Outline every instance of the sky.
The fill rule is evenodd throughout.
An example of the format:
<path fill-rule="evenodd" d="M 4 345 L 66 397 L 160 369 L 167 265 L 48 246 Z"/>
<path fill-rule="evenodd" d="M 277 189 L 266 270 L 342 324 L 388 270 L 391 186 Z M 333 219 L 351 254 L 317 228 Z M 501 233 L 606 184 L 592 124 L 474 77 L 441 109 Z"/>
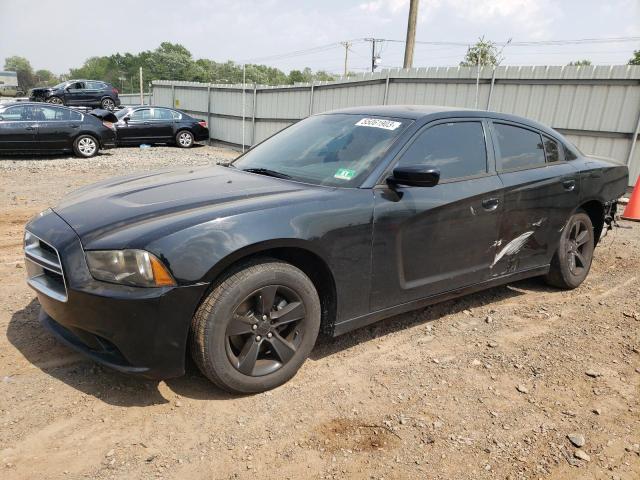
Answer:
<path fill-rule="evenodd" d="M 163 41 L 181 43 L 191 51 L 194 57 L 225 61 L 264 63 L 287 71 L 306 67 L 338 73 L 342 71 L 345 49 L 339 42 L 353 40 L 349 53 L 349 70 L 359 72 L 370 70 L 371 45 L 362 38 L 372 37 L 393 40 L 405 40 L 409 0 L 109 0 L 105 2 L 81 2 L 65 0 L 29 0 L 27 10 L 24 1 L 0 0 L 0 68 L 7 56 L 18 55 L 28 58 L 35 69 L 45 68 L 59 74 L 81 65 L 87 57 L 154 49 Z M 511 38 L 513 42 L 599 38 L 640 37 L 640 0 L 421 0 L 417 28 L 417 41 L 473 43 L 480 37 L 497 42 L 505 42 Z M 503 52 L 503 65 L 563 65 L 573 60 L 586 58 L 597 64 L 625 64 L 640 46 L 640 40 L 598 44 L 534 46 L 506 46 Z M 415 50 L 414 67 L 458 65 L 466 50 L 466 46 L 432 45 L 418 44 Z M 384 42 L 380 45 L 381 67 L 402 67 L 404 43 Z M 313 52 L 286 56 L 280 54 L 316 48 Z"/>

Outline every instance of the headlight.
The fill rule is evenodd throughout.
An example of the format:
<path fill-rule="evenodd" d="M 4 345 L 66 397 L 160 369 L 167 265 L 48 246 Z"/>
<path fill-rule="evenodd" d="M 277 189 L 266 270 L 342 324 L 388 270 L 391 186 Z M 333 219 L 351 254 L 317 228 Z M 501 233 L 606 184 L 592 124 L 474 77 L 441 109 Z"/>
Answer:
<path fill-rule="evenodd" d="M 176 283 L 164 265 L 152 254 L 143 250 L 118 250 L 114 251 L 89 251 L 85 253 L 91 274 L 95 279 L 113 283 L 145 287 L 174 286 Z"/>

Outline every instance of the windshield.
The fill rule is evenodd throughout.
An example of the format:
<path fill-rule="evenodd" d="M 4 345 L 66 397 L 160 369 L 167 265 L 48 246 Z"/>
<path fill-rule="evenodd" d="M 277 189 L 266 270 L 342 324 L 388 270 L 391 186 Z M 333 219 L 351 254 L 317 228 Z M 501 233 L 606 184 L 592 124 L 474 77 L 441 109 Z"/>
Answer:
<path fill-rule="evenodd" d="M 263 171 L 258 173 L 269 173 L 308 183 L 331 186 L 350 187 L 358 186 L 374 168 L 393 142 L 411 121 L 405 119 L 383 118 L 363 115 L 341 114 L 329 114 L 310 117 L 295 124 L 253 148 L 233 163 L 234 167 L 244 170 Z"/>
<path fill-rule="evenodd" d="M 51 88 L 58 89 L 63 88 L 67 83 L 66 81 L 58 84 Z"/>

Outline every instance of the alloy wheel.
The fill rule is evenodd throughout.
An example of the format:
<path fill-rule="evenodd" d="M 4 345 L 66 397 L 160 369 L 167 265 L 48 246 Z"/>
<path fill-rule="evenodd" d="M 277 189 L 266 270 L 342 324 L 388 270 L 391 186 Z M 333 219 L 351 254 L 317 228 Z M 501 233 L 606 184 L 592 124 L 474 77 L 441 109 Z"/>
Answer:
<path fill-rule="evenodd" d="M 92 138 L 88 137 L 84 137 L 79 140 L 78 145 L 78 149 L 82 155 L 86 156 L 90 156 L 94 154 L 97 148 L 96 142 Z"/>
<path fill-rule="evenodd" d="M 249 295 L 235 308 L 232 318 L 227 327 L 225 343 L 228 357 L 232 365 L 243 374 L 250 376 L 263 376 L 280 369 L 292 359 L 301 343 L 305 332 L 306 310 L 300 297 L 293 289 L 280 285 L 269 285 L 258 290 Z"/>
<path fill-rule="evenodd" d="M 58 105 L 62 105 L 63 103 L 61 99 L 57 97 L 53 97 L 49 99 L 48 98 L 47 103 L 49 103 Z"/>
<path fill-rule="evenodd" d="M 103 109 L 107 110 L 111 110 L 110 111 L 115 109 L 115 104 L 113 100 L 109 99 L 105 99 L 102 101 L 102 105 Z"/>
<path fill-rule="evenodd" d="M 580 220 L 576 220 L 571 227 L 568 234 L 567 243 L 567 259 L 570 272 L 574 275 L 579 275 L 585 269 L 589 268 L 591 258 L 591 254 L 587 247 L 590 237 L 588 227 L 585 223 Z"/>
<path fill-rule="evenodd" d="M 193 140 L 191 134 L 187 132 L 183 132 L 178 136 L 178 140 L 181 146 L 185 147 L 189 147 L 191 144 Z"/>

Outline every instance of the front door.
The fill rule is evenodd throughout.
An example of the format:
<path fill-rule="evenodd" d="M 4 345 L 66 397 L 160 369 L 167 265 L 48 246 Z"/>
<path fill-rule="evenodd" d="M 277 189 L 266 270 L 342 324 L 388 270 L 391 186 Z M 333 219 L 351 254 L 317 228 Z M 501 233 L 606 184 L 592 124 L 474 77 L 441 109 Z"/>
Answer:
<path fill-rule="evenodd" d="M 142 108 L 134 111 L 127 117 L 129 117 L 127 121 L 119 121 L 116 126 L 117 128 L 118 142 L 122 144 L 138 144 L 150 142 L 149 137 L 152 135 L 151 130 L 151 123 L 152 117 L 150 108 Z"/>
<path fill-rule="evenodd" d="M 35 141 L 37 133 L 37 123 L 33 117 L 32 105 L 16 105 L 5 109 L 0 115 L 0 150 L 7 151 L 36 150 Z"/>
<path fill-rule="evenodd" d="M 477 119 L 458 119 L 430 124 L 421 130 L 399 156 L 398 166 L 422 165 L 439 169 L 441 176 L 440 183 L 434 187 L 378 186 L 375 190 L 372 293 L 370 303 L 372 312 L 378 310 L 482 282 L 489 278 L 491 264 L 494 260 L 500 215 L 503 207 L 501 182 L 495 172 L 492 150 L 486 148 L 487 124 Z"/>
<path fill-rule="evenodd" d="M 64 103 L 67 105 L 83 105 L 87 103 L 87 94 L 85 82 L 81 81 L 77 81 L 79 82 L 74 82 L 68 85 L 65 90 L 65 96 Z"/>

